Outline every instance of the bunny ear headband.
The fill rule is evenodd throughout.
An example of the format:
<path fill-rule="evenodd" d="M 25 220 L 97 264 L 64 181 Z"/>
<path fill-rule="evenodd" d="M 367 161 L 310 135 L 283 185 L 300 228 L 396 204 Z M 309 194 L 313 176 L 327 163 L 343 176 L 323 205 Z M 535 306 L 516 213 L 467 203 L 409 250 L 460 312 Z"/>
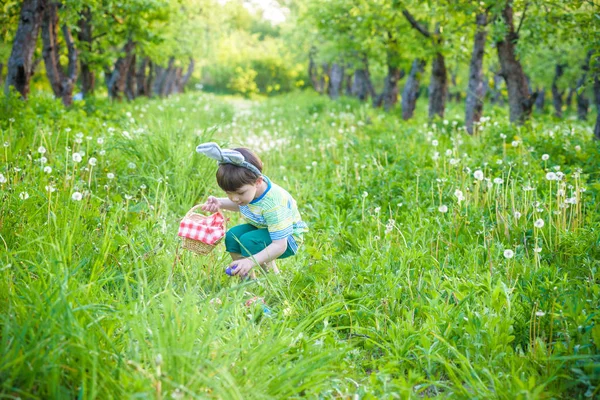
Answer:
<path fill-rule="evenodd" d="M 262 176 L 261 171 L 254 165 L 246 161 L 243 155 L 238 151 L 227 149 L 221 149 L 215 142 L 209 142 L 198 145 L 196 149 L 197 152 L 205 155 L 210 158 L 215 159 L 220 164 L 231 164 L 248 169 L 259 176 Z"/>

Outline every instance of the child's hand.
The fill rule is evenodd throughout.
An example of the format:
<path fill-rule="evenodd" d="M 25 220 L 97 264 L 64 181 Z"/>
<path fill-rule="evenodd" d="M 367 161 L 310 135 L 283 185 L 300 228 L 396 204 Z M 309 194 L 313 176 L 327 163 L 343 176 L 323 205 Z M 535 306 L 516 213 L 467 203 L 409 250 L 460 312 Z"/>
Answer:
<path fill-rule="evenodd" d="M 250 271 L 254 266 L 254 261 L 249 258 L 234 261 L 229 265 L 231 268 L 231 272 L 232 276 L 237 275 L 241 277 L 245 277 Z M 233 268 L 235 265 L 235 269 Z"/>
<path fill-rule="evenodd" d="M 202 210 L 210 212 L 217 212 L 221 206 L 220 202 L 217 198 L 213 196 L 209 196 L 205 204 L 204 203 L 201 207 Z"/>

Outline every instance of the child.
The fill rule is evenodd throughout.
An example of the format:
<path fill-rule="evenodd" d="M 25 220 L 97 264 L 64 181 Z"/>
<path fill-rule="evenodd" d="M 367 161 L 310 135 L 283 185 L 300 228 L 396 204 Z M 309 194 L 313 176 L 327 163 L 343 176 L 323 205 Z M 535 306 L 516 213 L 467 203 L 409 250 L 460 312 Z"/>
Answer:
<path fill-rule="evenodd" d="M 210 212 L 215 212 L 221 209 L 240 212 L 247 223 L 233 227 L 225 235 L 225 245 L 233 260 L 230 266 L 234 275 L 246 276 L 256 264 L 269 268 L 278 273 L 274 260 L 295 255 L 303 240 L 303 234 L 308 231 L 308 227 L 302 220 L 295 201 L 287 191 L 272 182 L 262 173 L 263 163 L 251 150 L 244 148 L 237 148 L 233 150 L 221 149 L 215 142 L 200 144 L 196 151 L 218 161 L 219 166 L 216 175 L 218 185 L 225 191 L 227 198 L 217 198 L 210 195 L 201 209 Z"/>

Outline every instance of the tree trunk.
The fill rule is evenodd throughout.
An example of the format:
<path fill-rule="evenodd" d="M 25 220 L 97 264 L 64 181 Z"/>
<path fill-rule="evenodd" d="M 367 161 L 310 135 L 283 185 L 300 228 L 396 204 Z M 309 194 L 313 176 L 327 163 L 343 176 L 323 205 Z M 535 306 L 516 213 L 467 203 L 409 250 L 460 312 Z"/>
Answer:
<path fill-rule="evenodd" d="M 43 45 L 43 55 L 47 76 L 56 97 L 61 98 L 65 106 L 70 106 L 72 102 L 73 89 L 77 78 L 77 53 L 71 33 L 65 23 L 62 28 L 63 34 L 68 51 L 68 64 L 66 75 L 60 62 L 60 54 L 57 31 L 59 21 L 58 14 L 58 3 L 50 2 L 46 8 L 43 17 L 41 29 Z"/>
<path fill-rule="evenodd" d="M 174 83 L 176 79 L 178 67 L 176 67 L 173 65 L 168 71 L 164 84 L 162 96 L 166 97 L 172 94 Z"/>
<path fill-rule="evenodd" d="M 162 67 L 159 65 L 155 65 L 155 78 L 152 86 L 152 93 L 155 95 L 160 95 L 160 90 L 165 77 L 166 69 Z"/>
<path fill-rule="evenodd" d="M 445 105 L 447 94 L 448 85 L 447 78 L 447 69 L 446 69 L 444 56 L 439 52 L 435 54 L 433 61 L 429 89 L 429 119 L 433 119 L 437 115 L 443 119 L 445 109 Z"/>
<path fill-rule="evenodd" d="M 128 69 L 126 78 L 125 89 L 125 94 L 128 100 L 131 101 L 135 99 L 137 91 L 136 86 L 136 56 L 134 53 Z"/>
<path fill-rule="evenodd" d="M 573 98 L 576 93 L 576 89 L 570 86 L 565 100 L 565 106 L 568 111 L 571 111 L 572 109 L 572 102 Z"/>
<path fill-rule="evenodd" d="M 492 91 L 491 89 L 491 103 L 493 104 L 497 104 L 501 106 L 504 106 L 504 98 L 502 95 L 502 91 L 501 87 L 504 80 L 502 76 L 499 72 L 495 72 L 493 78 L 494 86 Z"/>
<path fill-rule="evenodd" d="M 323 88 L 319 77 L 318 68 L 314 60 L 315 54 L 316 56 L 317 51 L 316 47 L 312 46 L 309 52 L 309 60 L 308 75 L 312 85 L 315 90 L 321 95 Z"/>
<path fill-rule="evenodd" d="M 508 0 L 506 5 L 502 12 L 502 17 L 506 25 L 506 36 L 500 41 L 496 43 L 499 60 L 501 67 L 502 75 L 506 82 L 509 99 L 509 110 L 511 123 L 523 124 L 530 116 L 537 93 L 530 96 L 526 78 L 519 60 L 516 58 L 515 49 L 515 45 L 518 37 L 514 30 L 512 0 Z"/>
<path fill-rule="evenodd" d="M 331 99 L 335 99 L 339 98 L 341 92 L 343 81 L 344 73 L 344 69 L 341 64 L 337 63 L 333 63 L 330 70 L 329 75 L 329 81 L 328 94 Z"/>
<path fill-rule="evenodd" d="M 328 90 L 329 82 L 329 74 L 328 76 L 329 70 L 329 64 L 327 63 L 323 63 L 322 66 L 322 72 L 320 82 L 320 91 L 318 90 L 320 94 L 324 93 Z"/>
<path fill-rule="evenodd" d="M 178 84 L 178 92 L 183 94 L 184 90 L 184 89 L 187 84 L 193 73 L 195 64 L 193 58 L 190 57 L 190 62 L 189 60 L 188 68 L 186 73 L 180 80 Z"/>
<path fill-rule="evenodd" d="M 387 64 L 388 72 L 384 80 L 384 88 L 379 96 L 374 97 L 373 106 L 376 107 L 383 105 L 385 111 L 389 111 L 398 101 L 398 82 L 404 77 L 405 72 L 399 68 L 399 57 L 394 47 L 396 44 L 395 38 L 394 40 L 388 31 L 388 38 L 389 40 L 387 54 Z"/>
<path fill-rule="evenodd" d="M 89 7 L 85 7 L 80 14 L 80 18 L 78 21 L 78 26 L 79 30 L 78 35 L 78 40 L 83 54 L 80 57 L 79 64 L 80 62 L 80 71 L 82 90 L 84 97 L 94 92 L 95 86 L 95 75 L 90 65 L 87 61 L 88 55 L 92 53 L 92 41 L 93 41 L 91 20 L 92 18 L 91 12 Z"/>
<path fill-rule="evenodd" d="M 479 121 L 482 115 L 484 90 L 483 81 L 482 68 L 485 51 L 485 45 L 487 33 L 485 27 L 487 24 L 487 14 L 481 13 L 476 15 L 476 20 L 477 30 L 475 34 L 472 56 L 470 63 L 468 88 L 465 103 L 465 125 L 468 133 L 473 135 L 473 124 Z"/>
<path fill-rule="evenodd" d="M 535 102 L 536 109 L 541 113 L 545 112 L 544 111 L 545 101 L 545 88 L 544 88 L 536 90 L 539 92 L 538 96 Z"/>
<path fill-rule="evenodd" d="M 367 71 L 364 69 L 355 69 L 353 79 L 351 87 L 351 95 L 357 98 L 362 101 L 365 101 L 369 96 L 367 79 L 368 79 L 367 75 Z"/>
<path fill-rule="evenodd" d="M 150 59 L 148 62 L 149 66 L 148 67 L 148 74 L 145 85 L 146 85 L 145 91 L 146 89 L 145 95 L 148 97 L 152 97 L 152 89 L 154 80 L 156 75 L 155 72 L 154 64 Z"/>
<path fill-rule="evenodd" d="M 168 65 L 166 69 L 161 69 L 161 73 L 156 82 L 157 89 L 157 93 L 160 97 L 164 97 L 166 94 L 167 82 L 174 67 L 175 57 L 170 57 Z"/>
<path fill-rule="evenodd" d="M 126 82 L 127 74 L 129 70 L 132 60 L 136 43 L 129 38 L 123 49 L 125 56 L 120 58 L 116 61 L 107 83 L 108 93 L 111 99 L 120 99 L 120 94 L 124 91 Z"/>
<path fill-rule="evenodd" d="M 556 64 L 555 69 L 555 74 L 553 79 L 552 86 L 551 91 L 552 89 L 553 104 L 555 112 L 555 116 L 562 119 L 562 111 L 563 101 L 562 96 L 563 98 L 564 91 L 560 91 L 558 87 L 558 81 L 564 73 L 564 65 L 560 64 Z"/>
<path fill-rule="evenodd" d="M 348 73 L 345 78 L 345 82 L 344 86 L 345 90 L 345 95 L 348 96 L 352 96 L 353 94 L 353 82 L 354 74 L 352 73 Z"/>
<path fill-rule="evenodd" d="M 457 83 L 458 65 L 457 67 L 454 71 L 450 73 L 450 81 L 452 85 L 452 91 L 449 87 L 448 92 L 448 101 L 454 101 L 458 103 L 462 100 L 462 97 L 460 89 L 458 87 Z"/>
<path fill-rule="evenodd" d="M 405 72 L 396 66 L 388 65 L 388 73 L 384 81 L 384 87 L 382 92 L 378 99 L 377 106 L 383 105 L 385 111 L 389 111 L 398 101 L 398 82 L 405 76 Z"/>
<path fill-rule="evenodd" d="M 410 72 L 403 90 L 402 99 L 402 119 L 407 120 L 413 116 L 416 106 L 416 102 L 418 95 L 421 75 L 422 75 L 425 65 L 425 61 L 421 59 L 415 59 L 412 64 Z"/>
<path fill-rule="evenodd" d="M 600 72 L 596 71 L 594 79 L 594 83 L 593 87 L 597 113 L 597 117 L 594 132 L 595 138 L 600 141 Z"/>
<path fill-rule="evenodd" d="M 29 85 L 32 69 L 32 60 L 35 49 L 44 11 L 47 5 L 47 0 L 24 0 L 20 12 L 19 23 L 13 44 L 11 54 L 7 66 L 7 73 L 5 85 L 5 93 L 9 93 L 10 87 L 13 85 L 23 98 L 27 98 L 30 89 Z"/>
<path fill-rule="evenodd" d="M 591 49 L 587 54 L 584 62 L 581 68 L 583 72 L 577 83 L 576 90 L 576 95 L 577 109 L 578 119 L 582 121 L 587 121 L 587 117 L 590 101 L 587 97 L 585 87 L 592 53 Z"/>
<path fill-rule="evenodd" d="M 148 86 L 148 80 L 146 74 L 146 70 L 150 61 L 149 57 L 144 57 L 141 62 L 136 73 L 137 89 L 137 96 L 148 96 L 149 87 Z"/>

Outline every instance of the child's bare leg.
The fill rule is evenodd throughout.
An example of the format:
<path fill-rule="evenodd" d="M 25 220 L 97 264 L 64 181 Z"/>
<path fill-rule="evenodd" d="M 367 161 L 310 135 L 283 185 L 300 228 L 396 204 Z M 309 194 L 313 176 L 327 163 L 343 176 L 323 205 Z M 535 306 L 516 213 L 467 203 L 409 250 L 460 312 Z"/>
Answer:
<path fill-rule="evenodd" d="M 265 267 L 266 271 L 270 271 L 274 273 L 275 274 L 279 274 L 279 270 L 277 267 L 275 260 L 273 260 L 262 265 L 264 269 Z"/>

